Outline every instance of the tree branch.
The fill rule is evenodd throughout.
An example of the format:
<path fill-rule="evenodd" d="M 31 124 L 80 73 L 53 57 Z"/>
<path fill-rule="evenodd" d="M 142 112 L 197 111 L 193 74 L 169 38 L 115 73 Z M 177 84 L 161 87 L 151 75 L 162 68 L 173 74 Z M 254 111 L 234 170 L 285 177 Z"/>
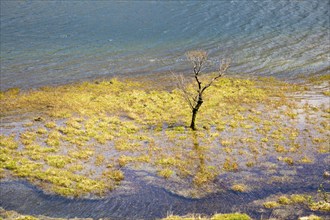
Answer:
<path fill-rule="evenodd" d="M 183 92 L 183 96 L 185 100 L 186 100 L 189 105 L 191 109 L 193 109 L 195 100 L 192 94 L 188 92 L 188 88 L 187 90 L 186 85 L 188 83 L 186 83 L 184 78 L 182 74 L 176 74 L 171 71 L 170 71 L 175 79 L 177 88 L 178 88 Z"/>
<path fill-rule="evenodd" d="M 213 77 L 210 82 L 203 87 L 202 92 L 206 91 L 204 90 L 211 86 L 214 81 L 223 76 L 229 67 L 231 62 L 229 59 L 225 60 L 224 58 L 222 61 L 222 63 L 219 68 L 217 76 Z"/>

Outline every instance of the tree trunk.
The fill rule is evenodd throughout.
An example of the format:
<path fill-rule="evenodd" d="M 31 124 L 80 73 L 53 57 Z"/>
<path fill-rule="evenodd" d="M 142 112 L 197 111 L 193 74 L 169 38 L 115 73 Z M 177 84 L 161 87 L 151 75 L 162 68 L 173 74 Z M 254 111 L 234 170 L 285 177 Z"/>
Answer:
<path fill-rule="evenodd" d="M 195 108 L 192 110 L 192 118 L 190 127 L 192 130 L 196 130 L 195 125 L 195 121 L 198 110 Z"/>
<path fill-rule="evenodd" d="M 200 94 L 199 97 L 199 98 L 197 103 L 195 107 L 193 108 L 192 113 L 192 118 L 190 127 L 192 130 L 196 130 L 195 123 L 195 121 L 197 114 L 198 111 L 203 102 L 203 100 Z"/>

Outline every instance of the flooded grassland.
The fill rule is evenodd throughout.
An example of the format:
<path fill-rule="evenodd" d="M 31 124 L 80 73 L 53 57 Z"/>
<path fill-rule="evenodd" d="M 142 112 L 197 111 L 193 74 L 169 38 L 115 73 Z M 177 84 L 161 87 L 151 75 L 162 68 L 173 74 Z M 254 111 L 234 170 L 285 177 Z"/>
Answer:
<path fill-rule="evenodd" d="M 0 184 L 3 196 L 0 203 L 5 209 L 18 208 L 20 202 L 9 196 L 21 184 L 36 187 L 31 191 L 71 203 L 85 201 L 93 201 L 100 206 L 108 199 L 123 198 L 123 202 L 134 204 L 134 199 L 144 201 L 136 208 L 141 214 L 134 213 L 134 206 L 123 210 L 119 207 L 97 214 L 92 212 L 67 213 L 63 210 L 44 213 L 31 210 L 31 206 L 18 210 L 27 214 L 48 214 L 55 217 L 108 217 L 112 219 L 135 218 L 150 219 L 166 217 L 169 211 L 175 214 L 199 213 L 211 215 L 218 212 L 245 212 L 253 218 L 295 218 L 307 215 L 328 216 L 330 209 L 328 194 L 329 188 L 329 156 L 330 116 L 329 89 L 330 75 L 300 80 L 297 84 L 269 78 L 246 79 L 230 77 L 222 78 L 205 92 L 205 101 L 197 116 L 197 131 L 191 131 L 188 127 L 191 112 L 180 91 L 176 89 L 153 88 L 147 81 L 140 82 L 117 80 L 86 82 L 54 87 L 47 87 L 21 92 L 16 88 L 1 93 Z M 162 204 L 157 204 L 160 195 L 168 199 Z M 169 207 L 174 201 L 178 205 Z M 111 207 L 110 201 L 105 207 Z M 188 88 L 194 90 L 193 84 Z"/>

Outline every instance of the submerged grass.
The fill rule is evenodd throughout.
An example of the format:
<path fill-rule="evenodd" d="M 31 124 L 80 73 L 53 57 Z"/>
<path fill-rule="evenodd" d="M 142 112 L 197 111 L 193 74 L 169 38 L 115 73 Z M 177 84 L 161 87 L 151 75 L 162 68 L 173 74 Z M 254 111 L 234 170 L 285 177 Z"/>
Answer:
<path fill-rule="evenodd" d="M 1 177 L 14 176 L 24 178 L 48 191 L 70 197 L 101 196 L 118 186 L 125 177 L 123 168 L 148 170 L 165 179 L 192 189 L 186 196 L 196 196 L 197 189 L 200 196 L 212 191 L 206 185 L 212 185 L 220 174 L 228 172 L 237 172 L 261 166 L 271 157 L 276 155 L 282 167 L 313 163 L 313 155 L 320 153 L 325 154 L 330 153 L 325 143 L 330 136 L 327 120 L 330 116 L 329 106 L 323 106 L 314 110 L 310 104 L 302 104 L 290 95 L 306 91 L 306 85 L 291 84 L 271 78 L 253 80 L 234 78 L 222 78 L 205 92 L 205 102 L 201 109 L 197 118 L 197 126 L 199 130 L 192 132 L 187 126 L 190 119 L 190 110 L 179 90 L 174 89 L 170 91 L 151 89 L 145 84 L 114 79 L 110 81 L 86 82 L 55 87 L 45 87 L 35 90 L 21 92 L 14 89 L 1 93 L 2 119 L 21 114 L 30 114 L 30 121 L 22 123 L 18 120 L 14 129 L 4 127 L 6 134 L 0 136 L 0 159 Z M 235 191 L 244 192 L 246 189 L 244 183 L 235 185 L 229 182 Z"/>

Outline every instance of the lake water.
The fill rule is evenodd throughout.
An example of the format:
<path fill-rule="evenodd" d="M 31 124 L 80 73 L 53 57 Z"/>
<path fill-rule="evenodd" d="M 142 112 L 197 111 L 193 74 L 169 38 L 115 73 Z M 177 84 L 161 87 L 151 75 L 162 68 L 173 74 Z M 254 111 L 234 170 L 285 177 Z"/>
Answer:
<path fill-rule="evenodd" d="M 231 73 L 285 77 L 294 77 L 298 75 L 321 74 L 329 72 L 329 54 L 330 50 L 329 35 L 329 12 L 330 4 L 329 0 L 298 0 L 254 1 L 250 0 L 200 1 L 58 1 L 29 1 L 1 0 L 0 30 L 1 91 L 12 87 L 28 88 L 65 83 L 88 79 L 118 76 L 132 76 L 157 73 L 169 74 L 170 71 L 185 72 L 190 68 L 184 56 L 186 51 L 198 49 L 206 50 L 209 54 L 210 60 L 207 70 L 211 70 L 218 66 L 221 59 L 227 57 L 232 59 Z"/>

